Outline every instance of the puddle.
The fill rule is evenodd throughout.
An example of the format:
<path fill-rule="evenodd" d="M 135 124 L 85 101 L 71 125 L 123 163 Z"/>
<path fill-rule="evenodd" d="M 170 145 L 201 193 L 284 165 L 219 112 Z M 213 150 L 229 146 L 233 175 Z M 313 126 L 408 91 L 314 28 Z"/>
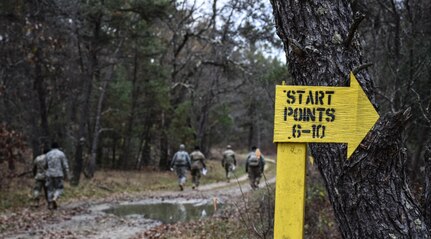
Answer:
<path fill-rule="evenodd" d="M 163 202 L 165 203 L 139 204 L 133 204 L 121 205 L 117 207 L 103 210 L 104 212 L 124 217 L 137 217 L 141 216 L 145 218 L 157 220 L 167 224 L 192 220 L 198 220 L 213 215 L 215 211 L 213 204 L 203 204 L 181 203 L 169 203 Z"/>

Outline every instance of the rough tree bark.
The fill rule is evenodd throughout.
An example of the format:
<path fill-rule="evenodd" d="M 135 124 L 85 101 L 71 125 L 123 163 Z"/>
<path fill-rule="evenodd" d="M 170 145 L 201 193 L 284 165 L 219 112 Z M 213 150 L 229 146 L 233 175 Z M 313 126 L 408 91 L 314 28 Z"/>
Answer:
<path fill-rule="evenodd" d="M 410 110 L 388 115 L 380 119 L 349 160 L 346 160 L 346 144 L 314 144 L 310 145 L 311 150 L 325 183 L 343 238 L 429 238 L 429 232 L 420 209 L 410 193 L 404 173 L 404 165 L 406 157 L 400 141 L 401 133 L 407 121 L 410 117 Z M 349 85 L 349 72 L 361 69 L 356 75 L 359 82 L 371 101 L 375 106 L 373 82 L 366 70 L 362 69 L 365 63 L 361 54 L 360 44 L 354 36 L 354 31 L 363 17 L 357 14 L 353 15 L 348 0 L 331 1 L 327 0 L 310 0 L 306 1 L 288 0 L 272 0 L 273 12 L 277 29 L 277 33 L 283 42 L 289 69 L 294 79 L 294 83 L 300 85 L 318 85 L 345 86 Z"/>
<path fill-rule="evenodd" d="M 78 136 L 75 151 L 75 165 L 73 173 L 73 185 L 78 185 L 80 181 L 80 177 L 84 164 L 83 153 L 85 144 L 88 140 L 87 136 L 88 134 L 87 128 L 89 123 L 91 103 L 91 99 L 93 92 L 93 82 L 100 79 L 100 72 L 98 54 L 98 48 L 97 44 L 100 40 L 101 19 L 101 15 L 94 18 L 93 35 L 93 40 L 90 42 L 84 42 L 88 51 L 89 62 L 87 67 L 84 63 L 84 58 L 85 58 L 83 50 L 81 46 L 81 42 L 79 39 L 77 43 L 79 58 L 80 72 L 83 77 L 82 90 L 83 92 L 81 100 L 79 123 Z M 78 39 L 82 38 L 77 31 Z"/>
<path fill-rule="evenodd" d="M 426 224 L 431 226 L 431 143 L 426 149 L 424 154 L 425 164 L 425 172 L 426 178 L 425 177 L 424 197 L 424 208 Z"/>

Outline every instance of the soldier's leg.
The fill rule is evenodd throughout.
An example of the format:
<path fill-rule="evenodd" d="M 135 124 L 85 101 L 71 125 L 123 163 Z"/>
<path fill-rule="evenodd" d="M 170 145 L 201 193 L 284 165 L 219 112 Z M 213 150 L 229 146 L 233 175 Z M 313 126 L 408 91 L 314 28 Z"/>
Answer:
<path fill-rule="evenodd" d="M 194 168 L 191 170 L 192 180 L 193 185 L 192 187 L 193 189 L 197 186 L 198 182 L 197 173 L 199 170 L 199 169 Z"/>
<path fill-rule="evenodd" d="M 53 209 L 57 209 L 57 201 L 58 199 L 62 194 L 64 190 L 63 178 L 59 177 L 55 177 L 53 181 L 54 181 L 54 185 L 55 189 L 54 194 L 52 201 L 52 205 Z"/>
<path fill-rule="evenodd" d="M 229 166 L 230 165 L 226 164 L 225 164 L 224 168 L 225 166 L 226 178 L 229 179 L 229 175 L 230 177 L 229 172 Z"/>
<path fill-rule="evenodd" d="M 57 200 L 63 193 L 64 189 L 63 179 L 61 177 L 58 177 L 54 178 L 54 180 L 55 190 L 53 200 Z"/>
<path fill-rule="evenodd" d="M 259 169 L 256 173 L 255 184 L 256 187 L 259 187 L 261 177 L 261 173 Z"/>
<path fill-rule="evenodd" d="M 247 172 L 248 170 L 248 176 L 249 182 L 251 187 L 254 188 L 254 185 L 253 180 L 254 182 L 253 172 L 251 167 L 248 167 Z"/>
<path fill-rule="evenodd" d="M 248 171 L 249 173 L 249 178 L 251 187 L 254 189 L 257 187 L 256 184 L 256 167 L 249 167 Z"/>
<path fill-rule="evenodd" d="M 195 170 L 197 171 L 196 174 L 196 182 L 195 183 L 196 187 L 198 187 L 200 183 L 201 173 L 200 169 Z"/>
<path fill-rule="evenodd" d="M 45 183 L 47 189 L 47 193 L 48 209 L 52 209 L 52 202 L 54 195 L 55 189 L 53 183 L 53 179 L 52 177 L 48 177 L 45 182 Z"/>
<path fill-rule="evenodd" d="M 181 191 L 184 190 L 184 186 L 186 181 L 186 171 L 185 167 L 177 167 L 177 171 L 178 179 L 179 186 Z"/>
<path fill-rule="evenodd" d="M 38 180 L 37 181 L 36 179 L 35 184 L 33 191 L 33 194 L 34 206 L 37 207 L 39 206 L 40 196 L 44 187 L 44 181 Z"/>
<path fill-rule="evenodd" d="M 182 183 L 181 182 L 181 172 L 180 167 L 176 167 L 175 169 L 178 180 L 178 184 Z"/>
<path fill-rule="evenodd" d="M 48 204 L 48 192 L 46 184 L 46 180 L 42 180 L 43 185 L 44 197 L 47 204 Z"/>

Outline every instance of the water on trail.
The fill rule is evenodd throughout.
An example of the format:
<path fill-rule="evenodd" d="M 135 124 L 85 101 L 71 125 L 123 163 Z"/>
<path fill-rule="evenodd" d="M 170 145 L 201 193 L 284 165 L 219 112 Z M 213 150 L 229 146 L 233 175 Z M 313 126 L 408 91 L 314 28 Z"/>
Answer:
<path fill-rule="evenodd" d="M 205 218 L 210 216 L 214 214 L 217 209 L 220 205 L 217 206 L 213 204 L 180 203 L 160 202 L 162 203 L 138 204 L 132 204 L 120 205 L 115 207 L 109 208 L 104 210 L 105 213 L 113 214 L 117 216 L 130 218 L 131 217 L 142 217 L 159 221 L 163 223 L 169 224 L 179 222 L 183 222 L 193 220 L 197 220 Z"/>

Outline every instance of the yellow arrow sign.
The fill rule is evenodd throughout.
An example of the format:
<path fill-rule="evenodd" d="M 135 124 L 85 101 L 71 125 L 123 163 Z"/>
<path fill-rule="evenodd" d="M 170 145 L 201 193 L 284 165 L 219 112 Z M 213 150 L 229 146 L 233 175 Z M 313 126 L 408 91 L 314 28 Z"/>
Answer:
<path fill-rule="evenodd" d="M 299 239 L 303 238 L 303 223 L 304 219 L 306 147 L 306 142 L 323 143 L 348 143 L 347 157 L 350 157 L 367 133 L 379 118 L 377 113 L 352 73 L 350 73 L 350 87 L 293 86 L 276 86 L 274 137 L 274 142 L 278 142 L 277 149 L 276 191 L 275 204 L 274 229 L 274 238 L 292 238 Z"/>
<path fill-rule="evenodd" d="M 350 157 L 367 133 L 379 118 L 378 114 L 357 81 L 352 72 L 350 75 L 350 87 L 303 86 L 278 85 L 276 88 L 274 133 L 274 142 L 292 142 L 325 143 L 348 143 L 347 159 Z"/>

